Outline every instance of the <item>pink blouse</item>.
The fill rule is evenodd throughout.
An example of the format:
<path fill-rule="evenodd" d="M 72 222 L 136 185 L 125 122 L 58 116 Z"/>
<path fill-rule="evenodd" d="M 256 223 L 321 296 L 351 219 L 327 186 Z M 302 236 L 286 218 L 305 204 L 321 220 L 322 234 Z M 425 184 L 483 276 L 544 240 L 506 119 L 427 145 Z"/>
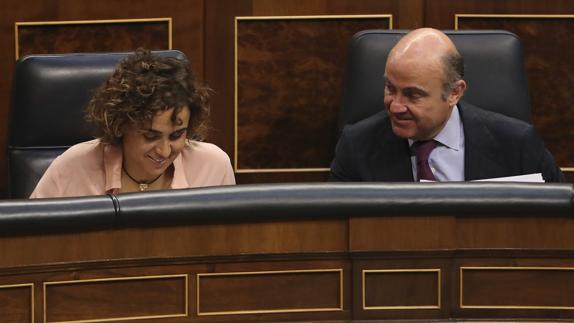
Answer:
<path fill-rule="evenodd" d="M 121 188 L 121 175 L 123 154 L 120 146 L 103 143 L 96 139 L 74 145 L 53 161 L 29 198 L 65 197 L 95 195 L 101 195 L 109 193 L 119 193 Z M 235 184 L 234 174 L 228 155 L 215 145 L 196 141 L 188 141 L 186 146 L 173 162 L 174 172 L 171 187 L 173 189 Z"/>

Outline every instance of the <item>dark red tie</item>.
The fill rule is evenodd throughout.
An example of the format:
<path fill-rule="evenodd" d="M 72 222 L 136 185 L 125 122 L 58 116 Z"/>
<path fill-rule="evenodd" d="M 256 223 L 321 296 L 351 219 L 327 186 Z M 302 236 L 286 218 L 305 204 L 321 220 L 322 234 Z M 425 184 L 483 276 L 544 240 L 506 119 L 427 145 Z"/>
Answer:
<path fill-rule="evenodd" d="M 428 140 L 426 141 L 419 141 L 415 143 L 416 154 L 417 170 L 418 182 L 422 179 L 427 180 L 436 181 L 436 180 L 430 168 L 428 160 L 429 156 L 432 151 L 436 146 L 436 142 L 433 140 Z"/>

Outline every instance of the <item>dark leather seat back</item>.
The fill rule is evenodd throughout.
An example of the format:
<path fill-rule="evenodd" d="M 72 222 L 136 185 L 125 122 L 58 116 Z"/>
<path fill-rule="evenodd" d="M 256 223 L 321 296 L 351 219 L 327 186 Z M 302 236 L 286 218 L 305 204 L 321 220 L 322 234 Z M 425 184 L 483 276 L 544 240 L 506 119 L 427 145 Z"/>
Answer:
<path fill-rule="evenodd" d="M 52 160 L 72 145 L 93 138 L 94 134 L 84 119 L 85 107 L 97 87 L 110 76 L 118 62 L 130 53 L 98 53 L 89 54 L 33 55 L 24 57 L 16 63 L 12 92 L 12 105 L 8 154 L 10 170 L 10 195 L 14 198 L 25 198 L 29 196 Z M 182 52 L 170 50 L 155 52 L 160 55 L 180 58 L 185 57 Z"/>
<path fill-rule="evenodd" d="M 453 41 L 464 59 L 465 71 L 464 79 L 469 86 L 462 100 L 487 110 L 495 111 L 511 117 L 531 122 L 530 102 L 526 77 L 524 70 L 522 48 L 519 38 L 513 33 L 495 30 L 465 31 L 444 31 Z M 339 130 L 345 125 L 354 123 L 378 112 L 383 109 L 384 87 L 383 79 L 387 57 L 391 49 L 407 31 L 393 30 L 367 30 L 355 34 L 351 42 L 343 89 L 343 97 L 341 111 L 339 117 Z"/>

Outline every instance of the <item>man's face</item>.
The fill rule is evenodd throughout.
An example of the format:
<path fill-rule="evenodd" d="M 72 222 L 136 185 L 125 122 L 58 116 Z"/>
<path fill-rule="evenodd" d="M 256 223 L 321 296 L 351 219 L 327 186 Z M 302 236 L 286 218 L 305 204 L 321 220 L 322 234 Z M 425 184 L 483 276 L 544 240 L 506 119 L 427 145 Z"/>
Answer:
<path fill-rule="evenodd" d="M 442 96 L 444 75 L 439 61 L 424 59 L 404 59 L 392 59 L 387 62 L 385 73 L 385 91 L 384 104 L 388 111 L 393 131 L 399 137 L 417 140 L 425 140 L 430 139 L 437 135 L 447 122 L 453 106 L 458 100 L 449 95 L 445 101 Z"/>

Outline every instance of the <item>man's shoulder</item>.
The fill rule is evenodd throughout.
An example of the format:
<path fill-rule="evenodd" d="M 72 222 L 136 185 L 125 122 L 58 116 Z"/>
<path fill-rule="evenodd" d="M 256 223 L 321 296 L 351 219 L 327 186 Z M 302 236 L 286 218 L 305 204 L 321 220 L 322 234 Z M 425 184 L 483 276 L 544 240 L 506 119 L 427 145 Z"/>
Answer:
<path fill-rule="evenodd" d="M 504 135 L 521 134 L 532 129 L 534 127 L 525 121 L 514 118 L 495 112 L 483 109 L 468 103 L 459 103 L 459 110 L 463 124 L 465 127 L 478 124 L 484 126 L 496 134 Z"/>
<path fill-rule="evenodd" d="M 383 110 L 371 116 L 357 122 L 353 124 L 347 125 L 343 130 L 346 135 L 351 136 L 356 136 L 369 135 L 375 132 L 385 131 L 383 130 L 385 129 L 384 125 L 390 125 L 389 119 L 386 110 Z"/>
<path fill-rule="evenodd" d="M 462 106 L 461 114 L 465 133 L 465 140 L 472 145 L 471 151 L 473 155 L 467 160 L 476 160 L 479 155 L 484 155 L 486 158 L 479 158 L 483 161 L 495 161 L 490 164 L 490 171 L 496 171 L 497 174 L 483 173 L 480 178 L 510 176 L 533 173 L 542 173 L 546 182 L 564 182 L 565 178 L 556 165 L 552 156 L 545 147 L 542 139 L 532 125 L 524 121 L 474 107 L 467 104 Z M 485 169 L 485 162 L 474 163 L 473 174 L 480 169 Z"/>

